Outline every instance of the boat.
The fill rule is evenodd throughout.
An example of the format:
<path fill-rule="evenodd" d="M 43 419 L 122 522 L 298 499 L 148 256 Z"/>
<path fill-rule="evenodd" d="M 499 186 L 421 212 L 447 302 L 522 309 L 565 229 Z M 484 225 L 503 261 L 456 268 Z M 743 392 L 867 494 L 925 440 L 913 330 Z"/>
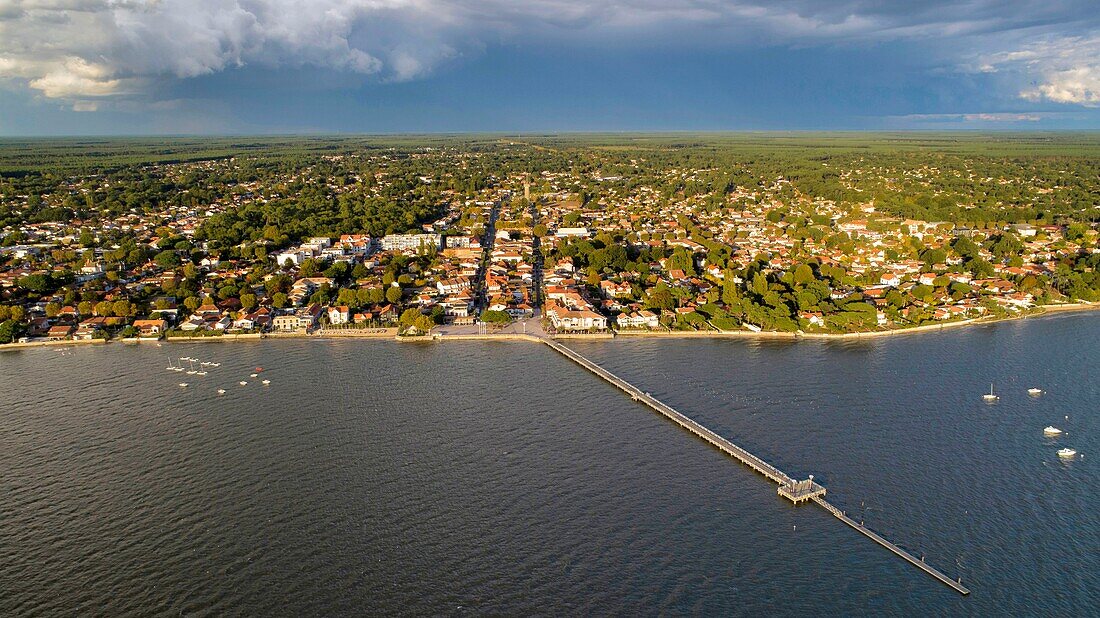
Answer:
<path fill-rule="evenodd" d="M 1043 392 L 1041 389 L 1037 388 L 1029 388 L 1027 392 L 1028 392 L 1029 395 L 1033 396 L 1037 396 L 1042 394 Z"/>
<path fill-rule="evenodd" d="M 196 372 L 196 375 L 203 376 L 207 375 L 207 372 L 204 370 L 200 370 Z"/>
<path fill-rule="evenodd" d="M 247 381 L 241 381 L 238 383 L 242 386 L 243 386 L 247 385 Z"/>
<path fill-rule="evenodd" d="M 262 381 L 262 384 L 266 386 L 271 384 L 270 380 L 265 379 L 265 380 Z"/>
<path fill-rule="evenodd" d="M 187 387 L 188 385 L 188 383 L 184 382 L 182 382 L 178 384 L 180 385 L 178 386 L 183 387 Z"/>
<path fill-rule="evenodd" d="M 1077 455 L 1077 451 L 1073 449 L 1069 448 L 1064 448 L 1057 451 L 1058 456 L 1062 458 L 1072 458 Z"/>
<path fill-rule="evenodd" d="M 253 373 L 249 375 L 251 378 L 255 378 L 259 375 L 257 373 Z"/>
<path fill-rule="evenodd" d="M 990 393 L 982 396 L 985 401 L 995 401 L 999 399 L 999 396 L 995 395 L 993 388 L 993 384 L 991 383 Z"/>
<path fill-rule="evenodd" d="M 217 393 L 220 395 L 225 393 L 227 391 L 224 389 L 217 389 Z"/>
<path fill-rule="evenodd" d="M 1048 426 L 1043 429 L 1044 434 L 1050 436 L 1059 435 L 1063 433 L 1063 431 L 1053 426 Z"/>
<path fill-rule="evenodd" d="M 220 365 L 220 363 L 216 362 L 210 362 L 209 365 L 215 367 L 219 367 Z"/>

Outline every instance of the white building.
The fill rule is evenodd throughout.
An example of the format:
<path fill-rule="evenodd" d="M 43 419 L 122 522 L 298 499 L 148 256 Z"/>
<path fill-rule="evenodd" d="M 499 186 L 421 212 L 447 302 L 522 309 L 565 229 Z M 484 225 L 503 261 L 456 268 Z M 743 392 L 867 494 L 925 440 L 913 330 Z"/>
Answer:
<path fill-rule="evenodd" d="M 381 243 L 382 249 L 388 251 L 411 251 L 426 250 L 430 248 L 440 249 L 442 237 L 438 234 L 390 234 L 382 238 Z"/>

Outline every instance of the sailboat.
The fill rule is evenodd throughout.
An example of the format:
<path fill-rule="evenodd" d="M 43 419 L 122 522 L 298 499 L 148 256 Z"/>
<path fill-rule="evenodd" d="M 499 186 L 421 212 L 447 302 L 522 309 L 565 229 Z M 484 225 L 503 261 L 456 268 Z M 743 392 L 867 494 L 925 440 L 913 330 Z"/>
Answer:
<path fill-rule="evenodd" d="M 192 375 L 196 374 L 196 370 L 194 368 L 194 364 L 193 359 L 188 359 L 190 365 L 190 369 L 186 372 L 188 375 Z"/>
<path fill-rule="evenodd" d="M 990 388 L 990 392 L 982 396 L 985 401 L 996 401 L 1000 397 L 994 394 L 993 384 L 991 382 Z"/>

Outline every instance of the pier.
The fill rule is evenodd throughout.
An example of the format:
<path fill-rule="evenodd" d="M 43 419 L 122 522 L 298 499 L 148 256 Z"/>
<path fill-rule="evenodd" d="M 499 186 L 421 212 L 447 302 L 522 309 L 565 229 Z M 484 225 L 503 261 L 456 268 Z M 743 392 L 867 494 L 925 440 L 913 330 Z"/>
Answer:
<path fill-rule="evenodd" d="M 820 506 L 841 521 L 961 594 L 967 595 L 970 591 L 958 581 L 954 580 L 868 528 L 850 518 L 842 511 L 824 499 L 826 489 L 814 481 L 812 476 L 803 480 L 794 479 L 774 466 L 643 391 L 553 339 L 544 338 L 540 340 L 553 349 L 626 393 L 635 401 L 643 403 L 675 423 L 778 485 L 778 494 L 796 505 L 806 502 L 812 502 Z"/>

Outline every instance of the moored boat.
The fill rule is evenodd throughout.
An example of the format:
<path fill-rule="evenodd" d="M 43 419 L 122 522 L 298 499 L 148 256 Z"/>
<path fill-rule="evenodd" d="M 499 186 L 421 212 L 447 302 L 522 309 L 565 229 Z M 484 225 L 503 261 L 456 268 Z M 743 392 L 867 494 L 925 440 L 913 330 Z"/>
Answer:
<path fill-rule="evenodd" d="M 996 401 L 1000 397 L 994 394 L 993 384 L 991 382 L 990 392 L 982 396 L 984 401 Z"/>

